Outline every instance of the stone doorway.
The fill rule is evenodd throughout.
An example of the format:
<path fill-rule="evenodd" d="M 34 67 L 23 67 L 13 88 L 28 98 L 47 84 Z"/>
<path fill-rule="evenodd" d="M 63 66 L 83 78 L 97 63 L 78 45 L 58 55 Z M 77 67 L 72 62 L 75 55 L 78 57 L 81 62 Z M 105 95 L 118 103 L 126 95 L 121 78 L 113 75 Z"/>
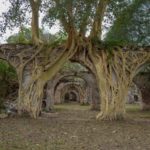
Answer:
<path fill-rule="evenodd" d="M 77 102 L 78 101 L 76 93 L 72 91 L 65 93 L 64 98 L 64 102 L 66 103 L 73 102 Z"/>

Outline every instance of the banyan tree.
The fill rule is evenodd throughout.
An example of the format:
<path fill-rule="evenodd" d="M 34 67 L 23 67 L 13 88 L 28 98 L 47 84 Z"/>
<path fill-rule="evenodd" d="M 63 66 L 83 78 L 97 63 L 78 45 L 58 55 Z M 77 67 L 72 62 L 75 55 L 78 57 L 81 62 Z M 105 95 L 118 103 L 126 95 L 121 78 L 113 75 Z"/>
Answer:
<path fill-rule="evenodd" d="M 95 75 L 99 91 L 99 96 L 101 100 L 100 108 L 100 112 L 97 116 L 97 119 L 104 119 L 112 120 L 123 119 L 125 116 L 125 100 L 131 83 L 134 77 L 143 65 L 150 63 L 150 47 L 126 43 L 123 40 L 123 44 L 115 42 L 110 42 L 113 36 L 115 37 L 114 31 L 120 33 L 120 36 L 124 36 L 120 30 L 116 31 L 116 29 L 111 28 L 109 38 L 105 37 L 106 41 L 102 41 L 103 37 L 102 32 L 105 28 L 104 23 L 111 19 L 110 23 L 119 26 L 117 29 L 121 28 L 123 17 L 126 13 L 127 25 L 123 29 L 129 29 L 128 24 L 131 24 L 133 20 L 131 18 L 138 14 L 139 8 L 149 6 L 149 0 L 138 0 L 128 1 L 124 0 L 120 1 L 102 0 L 52 0 L 48 1 L 44 0 L 14 0 L 16 1 L 9 0 L 11 5 L 7 13 L 3 14 L 4 19 L 1 23 L 1 31 L 5 31 L 6 27 L 12 28 L 14 26 L 18 26 L 21 28 L 25 22 L 31 21 L 32 40 L 32 44 L 5 44 L 0 46 L 0 58 L 6 60 L 16 68 L 19 82 L 18 103 L 18 111 L 20 115 L 25 112 L 30 114 L 30 117 L 37 118 L 41 112 L 42 106 L 43 89 L 47 81 L 51 80 L 61 68 L 66 61 L 71 60 L 75 60 L 82 63 L 87 66 L 93 73 Z M 61 40 L 61 42 L 54 41 L 53 43 L 47 44 L 40 39 L 39 20 L 39 15 L 40 9 L 45 15 L 42 23 L 48 23 L 51 27 L 55 22 L 59 22 L 62 29 L 67 35 L 65 39 Z M 142 33 L 138 35 L 133 32 L 132 35 L 126 36 L 124 37 L 129 40 L 132 36 L 140 36 Z M 29 16 L 31 11 L 31 19 L 27 18 L 26 15 Z M 132 43 L 136 43 L 136 39 L 132 39 Z M 139 18 L 137 18 L 138 23 Z"/>

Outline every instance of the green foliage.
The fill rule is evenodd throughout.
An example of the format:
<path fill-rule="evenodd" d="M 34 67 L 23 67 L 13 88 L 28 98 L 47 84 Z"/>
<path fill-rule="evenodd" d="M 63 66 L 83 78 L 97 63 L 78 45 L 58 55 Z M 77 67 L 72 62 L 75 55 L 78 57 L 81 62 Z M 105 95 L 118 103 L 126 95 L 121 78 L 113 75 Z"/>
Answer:
<path fill-rule="evenodd" d="M 16 72 L 13 67 L 9 65 L 6 61 L 0 59 L 0 108 L 1 110 L 4 106 L 3 105 L 5 96 L 7 95 L 8 89 L 10 83 L 15 81 L 16 83 L 17 79 L 17 75 Z"/>
<path fill-rule="evenodd" d="M 108 6 L 106 13 L 105 12 L 105 17 L 103 21 L 103 30 L 107 30 L 106 31 L 110 30 L 110 27 L 114 25 L 114 21 L 119 17 L 121 13 L 131 5 L 134 0 L 110 0 Z"/>
<path fill-rule="evenodd" d="M 19 27 L 27 25 L 31 25 L 31 8 L 30 1 L 28 0 L 5 0 L 9 6 L 8 11 L 2 13 L 2 15 L 0 17 L 0 26 L 1 36 L 4 32 L 5 34 L 6 29 L 14 30 L 12 29 L 18 27 Z M 51 1 L 47 0 L 43 0 L 41 1 L 39 0 L 39 6 L 40 12 L 44 12 L 43 13 L 48 9 L 51 4 Z"/>
<path fill-rule="evenodd" d="M 55 47 L 56 46 L 60 45 L 61 44 L 66 40 L 67 36 L 68 35 L 64 32 L 59 32 L 55 34 L 54 35 L 44 31 L 45 30 L 40 29 L 40 36 L 41 40 L 50 45 Z M 23 27 L 22 27 L 20 31 L 17 33 L 9 37 L 8 36 L 7 43 L 15 43 L 30 44 L 31 42 L 31 28 Z"/>
<path fill-rule="evenodd" d="M 150 19 L 149 10 L 150 4 L 148 0 L 134 0 L 132 3 L 119 14 L 110 30 L 106 36 L 105 41 L 121 41 L 121 42 L 129 44 L 129 43 L 136 44 L 142 44 L 149 45 L 150 40 L 149 33 L 149 17 Z"/>
<path fill-rule="evenodd" d="M 61 32 L 61 31 L 53 35 L 50 35 L 50 38 L 48 42 L 52 47 L 56 47 L 56 46 L 60 45 L 65 42 L 67 38 L 67 34 L 65 32 Z"/>
<path fill-rule="evenodd" d="M 75 1 L 77 0 L 71 0 L 73 1 L 67 0 L 59 1 L 59 3 L 57 6 L 54 0 L 53 1 L 53 2 L 50 6 L 48 11 L 43 19 L 43 23 L 45 23 L 49 25 L 50 27 L 54 25 L 55 25 L 56 21 L 59 20 L 59 22 L 62 18 L 66 20 L 67 22 L 65 23 L 68 23 L 68 19 L 70 16 L 69 12 L 68 12 L 67 8 L 71 6 L 68 5 L 71 5 L 73 14 L 72 19 L 73 20 L 71 20 L 74 25 L 78 30 L 84 26 L 84 24 L 89 24 L 90 27 L 90 19 L 93 18 L 95 12 L 97 1 L 98 0 L 81 0 Z M 86 30 L 88 29 L 83 29 Z"/>
<path fill-rule="evenodd" d="M 13 35 L 8 38 L 7 41 L 9 43 L 23 43 L 24 44 L 31 43 L 31 29 L 30 28 L 22 27 L 20 31 L 19 32 L 19 33 Z"/>
<path fill-rule="evenodd" d="M 150 32 L 149 27 L 150 29 L 149 22 L 150 14 L 149 12 L 150 4 L 149 0 L 109 0 L 109 4 L 107 10 L 105 14 L 103 25 L 103 30 L 110 30 L 104 40 L 106 41 L 110 41 L 130 44 L 128 43 L 142 44 L 149 45 L 150 41 L 150 35 L 149 37 Z M 71 17 L 71 25 L 73 24 L 75 28 L 83 33 L 89 33 L 90 29 L 93 24 L 93 20 L 95 15 L 95 11 L 97 6 L 98 0 L 57 0 L 60 4 L 56 5 L 56 0 L 47 1 L 49 0 L 42 0 L 40 6 L 40 11 L 42 12 L 43 20 L 43 29 L 47 24 L 50 29 L 53 25 L 60 24 L 62 28 L 62 22 L 67 26 L 71 26 L 68 25 Z M 3 13 L 0 19 L 0 31 L 2 32 L 6 30 L 6 28 L 13 29 L 13 27 L 21 27 L 30 23 L 31 23 L 31 8 L 30 4 L 28 0 L 6 0 L 10 2 L 10 6 L 7 12 Z M 31 39 L 31 34 L 27 34 L 32 31 L 24 31 L 20 30 L 19 35 L 12 35 L 8 40 L 9 43 L 30 43 Z M 49 34 L 45 34 L 41 33 L 41 39 L 43 38 L 45 43 L 54 43 L 51 45 L 58 45 L 64 41 L 67 36 L 64 38 Z M 72 13 L 70 16 L 69 9 Z M 112 25 L 111 30 L 110 25 Z M 22 29 L 25 30 L 27 29 Z"/>
<path fill-rule="evenodd" d="M 13 30 L 14 27 L 19 27 L 25 24 L 29 24 L 30 22 L 30 18 L 29 20 L 28 13 L 32 12 L 31 11 L 31 8 L 29 6 L 29 2 L 26 0 L 7 0 L 7 3 L 8 1 L 10 5 L 8 10 L 7 12 L 3 12 L 1 16 L 0 17 L 0 28 L 1 34 L 5 32 L 7 28 L 11 30 Z"/>
<path fill-rule="evenodd" d="M 118 18 L 119 17 L 121 12 L 122 12 L 130 6 L 134 1 L 135 0 L 110 0 L 109 5 L 107 11 L 109 14 L 108 13 L 109 16 L 108 17 L 108 19 L 112 19 L 113 18 L 109 18 L 110 17 L 112 17 L 112 15 L 111 15 L 112 13 L 114 18 Z"/>
<path fill-rule="evenodd" d="M 6 96 L 7 95 L 8 83 L 5 81 L 0 80 L 0 109 L 1 109 L 5 106 L 3 105 L 4 103 L 4 99 Z"/>
<path fill-rule="evenodd" d="M 0 59 L 0 80 L 1 80 L 16 79 L 17 77 L 16 72 L 13 67 L 9 65 L 6 61 Z"/>

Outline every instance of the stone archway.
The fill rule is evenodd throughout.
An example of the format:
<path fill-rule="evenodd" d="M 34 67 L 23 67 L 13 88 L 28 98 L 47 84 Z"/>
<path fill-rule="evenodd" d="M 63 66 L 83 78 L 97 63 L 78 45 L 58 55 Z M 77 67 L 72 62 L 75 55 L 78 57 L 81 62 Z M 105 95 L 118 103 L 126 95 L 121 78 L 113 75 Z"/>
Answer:
<path fill-rule="evenodd" d="M 72 102 L 76 102 L 80 99 L 77 98 L 79 97 L 77 92 L 75 91 L 69 91 L 66 93 L 64 93 L 64 96 L 62 96 L 63 101 L 66 103 Z"/>
<path fill-rule="evenodd" d="M 141 91 L 140 90 L 138 86 L 133 82 L 130 87 L 128 93 L 126 101 L 127 104 L 136 104 L 134 103 L 138 104 L 136 103 L 140 104 L 142 101 Z"/>
<path fill-rule="evenodd" d="M 74 91 L 78 97 L 78 102 L 81 103 L 87 103 L 84 101 L 88 98 L 87 97 L 88 92 L 78 83 L 75 83 L 69 82 L 67 83 L 63 83 L 59 84 L 59 85 L 56 90 L 55 93 L 55 102 L 53 102 L 57 104 L 59 103 L 63 103 L 64 98 L 63 98 L 65 93 L 67 93 L 71 91 Z"/>
<path fill-rule="evenodd" d="M 93 70 L 94 74 L 96 76 L 96 84 L 99 91 L 100 90 L 99 96 L 101 97 L 101 112 L 98 114 L 97 119 L 110 119 L 110 120 L 121 119 L 124 118 L 125 115 L 125 100 L 129 87 L 133 78 L 135 75 L 138 68 L 140 66 L 148 61 L 150 61 L 150 54 L 149 47 L 125 46 L 123 48 L 122 46 L 113 46 L 111 47 L 111 52 L 107 49 L 108 47 L 102 47 L 96 44 L 94 46 L 93 43 L 89 42 L 87 45 L 83 45 L 81 44 L 80 46 L 77 44 L 77 47 L 74 40 L 69 44 L 67 49 L 63 46 L 51 48 L 48 48 L 47 45 L 43 45 L 41 47 L 37 47 L 32 45 L 21 45 L 19 44 L 13 45 L 2 45 L 0 46 L 0 58 L 2 58 L 8 60 L 9 62 L 14 65 L 14 67 L 16 68 L 19 80 L 19 98 L 18 98 L 18 110 L 19 110 L 19 114 L 21 114 L 27 112 L 31 117 L 36 118 L 38 117 L 41 111 L 41 106 L 42 106 L 43 88 L 47 81 L 53 78 L 67 60 L 72 59 L 74 60 L 76 56 L 76 59 L 79 63 L 80 61 L 84 62 L 85 64 L 89 64 L 89 68 L 91 68 L 91 70 Z M 83 46 L 81 51 L 81 45 Z M 80 59 L 82 57 L 83 60 Z M 93 51 L 96 51 L 93 53 Z"/>
<path fill-rule="evenodd" d="M 86 86 L 86 90 L 85 90 L 88 96 L 87 97 L 82 103 L 87 103 L 91 104 L 91 109 L 95 110 L 99 110 L 100 108 L 100 102 L 99 91 L 97 86 L 96 79 L 94 77 L 93 73 L 83 71 L 85 72 L 70 72 L 58 73 L 54 79 L 48 82 L 47 89 L 47 100 L 46 98 L 47 104 L 47 109 L 50 108 L 54 109 L 53 108 L 54 103 L 58 103 L 55 96 L 55 92 L 57 85 L 61 82 L 65 82 L 65 80 L 69 77 L 76 78 L 80 78 L 85 81 Z M 59 99 L 58 97 L 58 101 L 60 101 Z"/>
<path fill-rule="evenodd" d="M 8 60 L 4 59 L 0 59 L 0 112 L 2 108 L 3 110 L 4 108 L 3 112 L 4 110 L 6 111 L 7 109 L 7 112 L 12 113 L 10 112 L 16 113 L 17 111 L 17 101 L 16 103 L 18 96 L 19 83 L 18 78 L 16 68 L 11 64 L 10 63 Z"/>
<path fill-rule="evenodd" d="M 136 85 L 137 85 L 140 90 L 142 98 L 141 101 L 141 109 L 144 110 L 150 110 L 150 70 L 145 70 L 145 68 L 150 66 L 150 63 L 145 63 L 147 64 L 144 64 L 140 67 L 139 68 L 137 72 L 137 74 L 134 78 L 133 80 Z"/>
<path fill-rule="evenodd" d="M 54 96 L 55 86 L 64 78 L 66 78 L 70 76 L 77 78 L 81 78 L 82 79 L 87 83 L 88 91 L 88 102 L 90 102 L 92 111 L 93 110 L 100 110 L 100 94 L 95 73 L 95 70 L 93 64 L 88 57 L 88 59 L 85 59 L 85 54 L 81 52 L 80 53 L 76 53 L 70 60 L 71 63 L 77 63 L 84 67 L 88 71 L 82 71 L 80 72 L 77 70 L 73 72 L 61 72 L 61 71 L 58 73 L 56 75 L 53 79 L 48 82 L 47 86 L 46 95 L 47 99 L 46 97 L 47 105 L 47 109 L 53 109 L 54 101 L 55 100 Z"/>

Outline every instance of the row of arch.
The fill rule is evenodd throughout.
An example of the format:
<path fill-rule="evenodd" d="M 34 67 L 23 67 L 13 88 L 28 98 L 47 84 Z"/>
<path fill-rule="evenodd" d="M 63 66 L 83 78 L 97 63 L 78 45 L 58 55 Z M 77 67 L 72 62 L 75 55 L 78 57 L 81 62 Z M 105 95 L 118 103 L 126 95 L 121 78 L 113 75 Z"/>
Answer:
<path fill-rule="evenodd" d="M 87 59 L 88 61 L 86 62 L 81 60 L 83 59 L 77 56 L 74 57 L 72 58 L 71 63 L 80 63 L 86 69 L 83 71 L 79 71 L 77 70 L 73 72 L 58 72 L 54 78 L 47 82 L 46 86 L 45 87 L 45 98 L 44 100 L 46 109 L 48 110 L 53 108 L 54 104 L 60 103 L 71 100 L 72 101 L 76 101 L 80 103 L 88 103 L 90 104 L 92 109 L 99 109 L 100 101 L 99 92 L 100 92 L 97 85 L 95 73 L 95 70 L 91 63 L 89 59 Z M 146 66 L 144 64 L 142 67 L 137 70 L 137 73 L 143 68 Z M 28 80 L 28 78 L 25 79 Z M 74 80 L 75 78 L 76 80 L 76 81 Z M 148 101 L 147 105 L 149 103 Z"/>
<path fill-rule="evenodd" d="M 45 88 L 45 100 L 44 100 L 47 105 L 46 108 L 47 110 L 52 109 L 53 109 L 53 105 L 56 104 L 62 103 L 70 100 L 70 101 L 74 101 L 70 99 L 72 99 L 72 95 L 75 99 L 73 100 L 81 104 L 89 104 L 91 105 L 91 109 L 99 110 L 100 106 L 100 102 L 99 91 L 97 86 L 96 79 L 93 73 L 88 67 L 84 66 L 81 67 L 84 67 L 84 71 L 77 71 L 79 70 L 71 71 L 63 71 L 65 72 L 60 71 L 52 80 L 48 81 L 48 82 Z M 71 63 L 75 63 L 74 60 L 73 62 L 69 62 Z"/>

